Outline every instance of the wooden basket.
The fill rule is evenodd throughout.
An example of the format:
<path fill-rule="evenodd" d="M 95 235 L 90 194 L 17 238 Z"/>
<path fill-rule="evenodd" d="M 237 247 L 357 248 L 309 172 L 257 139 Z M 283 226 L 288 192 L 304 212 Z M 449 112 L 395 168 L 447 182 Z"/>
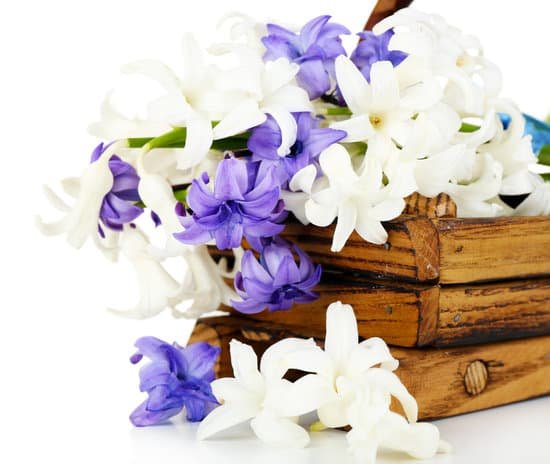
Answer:
<path fill-rule="evenodd" d="M 192 335 L 192 340 L 205 340 L 223 347 L 218 369 L 219 376 L 231 375 L 227 344 L 232 337 L 253 344 L 259 352 L 280 338 L 291 336 L 323 338 L 325 331 L 325 314 L 327 305 L 337 300 L 354 305 L 361 337 L 379 336 L 395 347 L 392 352 L 400 361 L 399 375 L 419 403 L 421 418 L 437 418 L 482 409 L 550 393 L 550 217 L 520 217 L 469 219 L 456 219 L 456 206 L 445 194 L 430 200 L 415 194 L 407 199 L 407 206 L 403 216 L 384 225 L 390 236 L 386 245 L 370 245 L 354 232 L 341 252 L 333 254 L 330 249 L 334 227 L 321 228 L 294 223 L 287 226 L 284 235 L 310 255 L 314 262 L 323 265 L 324 277 L 318 289 L 321 295 L 317 302 L 295 306 L 291 311 L 242 315 L 226 307 L 231 316 L 201 319 Z M 413 1 L 380 0 L 366 27 Z"/>

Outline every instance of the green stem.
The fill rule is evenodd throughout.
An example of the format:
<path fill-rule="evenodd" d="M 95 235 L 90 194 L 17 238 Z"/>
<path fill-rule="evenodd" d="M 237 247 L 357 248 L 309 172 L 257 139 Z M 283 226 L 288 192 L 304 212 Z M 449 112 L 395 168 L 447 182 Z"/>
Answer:
<path fill-rule="evenodd" d="M 476 131 L 480 129 L 480 126 L 475 125 L 464 122 L 463 122 L 459 130 L 460 132 L 467 133 L 471 133 Z"/>
<path fill-rule="evenodd" d="M 346 107 L 332 107 L 330 108 L 326 108 L 325 111 L 327 116 L 348 116 L 352 115 L 352 113 L 350 109 Z"/>

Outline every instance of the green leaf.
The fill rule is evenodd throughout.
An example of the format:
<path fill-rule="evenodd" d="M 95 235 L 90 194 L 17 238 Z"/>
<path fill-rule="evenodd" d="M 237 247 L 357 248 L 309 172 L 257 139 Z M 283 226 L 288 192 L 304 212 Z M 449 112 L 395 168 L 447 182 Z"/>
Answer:
<path fill-rule="evenodd" d="M 550 165 L 550 145 L 544 145 L 541 149 L 538 155 L 538 162 L 541 164 L 546 165 Z"/>
<path fill-rule="evenodd" d="M 480 129 L 480 126 L 475 125 L 464 122 L 463 122 L 459 130 L 460 132 L 467 133 L 471 133 L 476 131 Z"/>
<path fill-rule="evenodd" d="M 188 188 L 184 188 L 186 189 L 177 190 L 172 193 L 174 193 L 174 197 L 181 203 L 186 204 L 186 200 L 188 191 Z"/>

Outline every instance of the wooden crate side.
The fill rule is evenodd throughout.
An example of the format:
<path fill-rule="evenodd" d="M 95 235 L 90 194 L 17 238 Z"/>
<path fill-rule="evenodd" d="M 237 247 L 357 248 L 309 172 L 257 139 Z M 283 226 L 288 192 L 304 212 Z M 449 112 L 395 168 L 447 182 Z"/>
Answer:
<path fill-rule="evenodd" d="M 418 345 L 419 333 L 423 329 L 422 340 L 427 340 L 435 336 L 435 325 L 431 322 L 437 319 L 438 295 L 439 287 L 417 286 L 397 282 L 389 283 L 370 282 L 357 285 L 337 281 L 330 283 L 322 283 L 316 289 L 320 294 L 320 299 L 306 304 L 296 304 L 290 311 L 266 312 L 242 316 L 247 318 L 301 329 L 308 336 L 322 336 L 325 332 L 326 309 L 332 302 L 337 301 L 353 305 L 357 317 L 360 335 L 364 337 L 378 336 L 383 338 L 390 344 L 412 347 Z M 224 307 L 223 310 L 240 314 L 228 307 Z M 424 325 L 420 328 L 421 312 L 423 316 Z M 433 329 L 431 335 L 426 332 Z"/>
<path fill-rule="evenodd" d="M 550 333 L 550 278 L 509 281 L 491 284 L 448 286 L 441 286 L 439 305 L 439 317 L 436 337 L 432 343 L 442 346 L 482 343 L 506 339 L 513 339 Z"/>
<path fill-rule="evenodd" d="M 354 231 L 342 251 L 335 253 L 330 251 L 331 244 L 334 231 L 334 225 L 324 228 L 312 226 L 304 226 L 298 223 L 289 223 L 282 235 L 298 245 L 311 256 L 314 262 L 330 268 L 365 272 L 378 277 L 424 282 L 437 280 L 439 276 L 439 249 L 437 232 L 431 220 L 426 218 L 411 218 L 403 217 L 385 224 L 389 239 L 385 245 L 374 245 L 367 242 Z"/>
<path fill-rule="evenodd" d="M 512 218 L 463 219 L 441 219 L 433 220 L 439 235 L 440 257 L 440 283 L 445 284 L 463 283 L 550 275 L 550 217 L 514 217 Z"/>
<path fill-rule="evenodd" d="M 397 373 L 411 393 L 416 397 L 419 405 L 419 418 L 424 419 L 440 418 L 484 409 L 544 395 L 550 394 L 550 336 L 522 340 L 444 349 L 432 348 L 428 349 L 392 348 L 392 353 L 401 362 Z M 234 338 L 252 345 L 259 355 L 271 344 L 284 337 L 303 335 L 299 330 L 259 321 L 233 316 L 201 319 L 193 332 L 190 342 L 207 341 L 222 347 L 222 357 L 217 369 L 217 376 L 223 377 L 232 375 L 228 352 L 229 341 Z"/>

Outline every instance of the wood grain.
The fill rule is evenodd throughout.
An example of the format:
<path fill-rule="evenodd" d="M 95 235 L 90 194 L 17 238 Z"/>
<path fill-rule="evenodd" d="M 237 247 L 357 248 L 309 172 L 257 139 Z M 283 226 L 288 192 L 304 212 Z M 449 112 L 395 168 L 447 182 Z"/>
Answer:
<path fill-rule="evenodd" d="M 372 277 L 421 282 L 438 282 L 442 284 L 453 284 L 546 276 L 550 276 L 550 217 L 524 217 L 476 219 L 430 218 L 404 216 L 384 224 L 389 234 L 386 245 L 375 245 L 367 243 L 354 232 L 343 249 L 339 254 L 329 251 L 335 226 L 323 228 L 295 223 L 288 224 L 283 236 L 300 245 L 316 262 L 328 268 L 342 269 L 362 272 Z"/>
<path fill-rule="evenodd" d="M 402 215 L 435 218 L 440 218 L 447 217 L 456 218 L 457 214 L 457 208 L 455 203 L 448 195 L 443 193 L 435 197 L 429 198 L 415 192 L 405 199 L 406 205 Z"/>
<path fill-rule="evenodd" d="M 420 419 L 440 418 L 483 409 L 549 394 L 550 390 L 550 336 L 481 345 L 441 349 L 435 348 L 427 349 L 393 348 L 392 353 L 401 363 L 397 372 L 405 385 L 418 401 Z M 270 345 L 281 338 L 292 336 L 305 336 L 298 330 L 259 321 L 232 316 L 201 319 L 192 335 L 191 341 L 207 341 L 222 347 L 222 357 L 216 372 L 219 377 L 232 376 L 228 352 L 229 341 L 234 338 L 252 345 L 259 355 Z"/>
<path fill-rule="evenodd" d="M 307 336 L 321 336 L 325 329 L 325 313 L 328 305 L 337 300 L 353 305 L 358 321 L 360 335 L 364 337 L 379 336 L 392 345 L 407 347 L 422 346 L 453 346 L 483 343 L 550 334 L 550 279 L 532 279 L 483 284 L 448 286 L 412 284 L 394 281 L 367 281 L 349 275 L 345 281 L 329 274 L 330 280 L 319 285 L 320 299 L 311 303 L 295 305 L 290 311 L 268 312 L 242 316 L 252 319 L 300 329 Z M 236 313 L 230 308 L 222 308 L 227 311 Z"/>
<path fill-rule="evenodd" d="M 361 271 L 375 277 L 394 278 L 413 281 L 430 281 L 437 280 L 439 276 L 439 266 L 438 237 L 437 232 L 431 220 L 426 218 L 417 218 L 403 217 L 385 224 L 389 239 L 385 245 L 374 245 L 365 241 L 355 232 L 351 235 L 342 251 L 335 253 L 330 251 L 331 244 L 334 231 L 334 225 L 324 228 L 316 227 L 311 225 L 305 226 L 295 222 L 287 224 L 282 236 L 297 244 L 309 254 L 315 263 L 321 264 L 329 268 Z"/>
<path fill-rule="evenodd" d="M 441 219 L 433 221 L 439 235 L 440 258 L 440 282 L 444 284 L 472 282 L 550 275 L 550 217 L 513 217 L 511 218 L 462 219 Z"/>

